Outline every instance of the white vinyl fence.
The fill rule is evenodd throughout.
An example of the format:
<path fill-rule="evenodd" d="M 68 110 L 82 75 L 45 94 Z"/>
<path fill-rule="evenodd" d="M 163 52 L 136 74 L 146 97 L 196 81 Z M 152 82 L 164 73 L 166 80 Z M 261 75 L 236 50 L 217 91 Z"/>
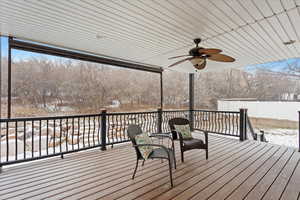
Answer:
<path fill-rule="evenodd" d="M 298 121 L 298 112 L 300 109 L 300 102 L 283 102 L 277 101 L 279 102 L 273 101 L 249 101 L 223 100 L 219 100 L 218 103 L 218 110 L 229 111 L 237 111 L 241 108 L 247 108 L 248 110 L 248 116 L 252 117 L 263 118 L 276 119 L 285 120 Z"/>

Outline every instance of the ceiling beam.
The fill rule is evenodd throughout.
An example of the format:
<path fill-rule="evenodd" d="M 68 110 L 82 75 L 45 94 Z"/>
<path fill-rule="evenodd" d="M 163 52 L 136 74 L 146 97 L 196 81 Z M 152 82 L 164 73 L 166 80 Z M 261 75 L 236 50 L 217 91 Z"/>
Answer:
<path fill-rule="evenodd" d="M 69 50 L 46 45 L 39 44 L 28 42 L 13 39 L 9 41 L 9 43 L 10 47 L 14 49 L 39 53 L 68 58 L 85 61 L 97 63 L 110 65 L 115 66 L 132 69 L 139 70 L 156 73 L 160 73 L 164 70 L 160 67 L 152 67 L 145 64 L 139 63 L 115 59 L 110 58 L 102 57 L 95 55 L 83 53 L 76 51 Z"/>

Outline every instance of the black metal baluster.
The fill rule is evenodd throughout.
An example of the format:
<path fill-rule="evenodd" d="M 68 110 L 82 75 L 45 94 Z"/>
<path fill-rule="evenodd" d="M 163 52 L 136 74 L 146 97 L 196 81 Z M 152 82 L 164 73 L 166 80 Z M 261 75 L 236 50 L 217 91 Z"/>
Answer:
<path fill-rule="evenodd" d="M 55 151 L 56 140 L 55 142 L 56 138 L 56 121 L 54 118 L 53 123 L 53 131 L 54 129 L 53 134 L 53 154 L 55 154 L 56 150 Z"/>
<path fill-rule="evenodd" d="M 227 125 L 228 134 L 230 135 L 231 129 L 230 122 L 231 124 L 231 115 L 232 114 L 228 113 L 226 125 Z"/>
<path fill-rule="evenodd" d="M 39 156 L 41 157 L 42 153 L 41 150 L 42 152 L 41 143 L 41 136 L 42 122 L 43 121 L 39 120 Z"/>
<path fill-rule="evenodd" d="M 218 130 L 217 124 L 218 126 L 217 121 L 217 113 L 216 112 L 212 112 L 213 119 L 214 123 L 214 132 L 218 132 L 218 131 L 217 128 Z"/>
<path fill-rule="evenodd" d="M 113 121 L 114 125 L 115 135 L 116 137 L 118 142 L 120 142 L 124 139 L 123 138 L 122 132 L 121 134 L 118 130 L 118 115 L 114 115 L 113 119 L 114 123 Z"/>
<path fill-rule="evenodd" d="M 210 120 L 211 116 L 209 112 L 206 112 L 207 116 L 207 122 L 208 130 L 211 131 L 211 124 L 210 122 L 211 118 Z"/>
<path fill-rule="evenodd" d="M 69 118 L 66 118 L 66 129 L 65 138 L 66 148 L 66 152 L 68 152 L 68 146 L 69 140 L 68 142 L 69 138 Z"/>
<path fill-rule="evenodd" d="M 142 113 L 140 115 L 142 121 L 142 125 L 144 129 L 142 130 L 147 131 L 147 126 L 145 116 L 146 118 L 146 115 Z"/>
<path fill-rule="evenodd" d="M 114 142 L 112 133 L 111 132 L 111 124 L 110 123 L 111 119 L 110 121 L 111 115 L 107 115 L 106 120 L 107 118 L 107 126 L 108 124 L 107 133 L 107 137 L 108 143 L 110 143 Z M 101 128 L 102 130 L 102 127 Z"/>
<path fill-rule="evenodd" d="M 32 143 L 31 141 L 32 146 L 31 150 L 32 156 L 33 159 L 34 155 L 34 122 L 32 119 L 31 123 L 32 121 L 32 130 L 31 135 Z"/>
<path fill-rule="evenodd" d="M 191 113 L 193 114 L 194 123 L 194 127 L 196 130 L 198 126 L 197 125 L 197 116 L 195 110 Z"/>
<path fill-rule="evenodd" d="M 49 154 L 49 148 L 48 150 L 49 146 L 49 138 L 48 140 L 49 136 L 49 121 L 47 118 L 46 123 L 46 135 L 47 133 L 46 142 L 46 152 L 48 156 Z"/>
<path fill-rule="evenodd" d="M 236 134 L 234 135 L 239 136 L 239 132 L 238 131 L 240 127 L 239 126 L 239 118 L 238 114 L 235 114 L 236 118 L 235 116 L 236 121 L 235 119 L 236 123 L 236 128 L 237 126 L 236 130 Z"/>
<path fill-rule="evenodd" d="M 227 113 L 224 112 L 222 117 L 222 121 L 223 125 L 222 124 L 224 134 L 227 134 L 227 128 L 226 123 L 227 117 Z"/>
<path fill-rule="evenodd" d="M 85 148 L 85 117 L 83 117 L 83 148 Z"/>
<path fill-rule="evenodd" d="M 162 123 L 161 126 L 162 132 L 166 132 L 165 127 L 165 111 L 162 111 L 162 115 L 161 119 L 162 117 L 161 122 Z M 158 120 L 159 119 L 155 119 L 156 123 Z M 154 117 L 157 118 L 157 115 Z"/>
<path fill-rule="evenodd" d="M 122 136 L 118 131 L 117 119 L 117 115 L 114 115 L 113 118 L 114 131 L 115 139 L 116 137 L 118 142 L 122 141 Z"/>
<path fill-rule="evenodd" d="M 90 148 L 90 131 L 91 127 L 89 126 L 91 126 L 90 121 L 90 115 L 88 118 L 88 127 L 89 125 L 88 132 L 88 145 Z"/>
<path fill-rule="evenodd" d="M 214 121 L 215 123 L 214 118 L 214 113 L 213 112 L 209 112 L 210 114 L 211 130 L 213 132 L 215 132 L 215 126 Z"/>
<path fill-rule="evenodd" d="M 74 150 L 74 118 L 72 118 L 72 150 Z M 78 134 L 77 140 L 79 143 L 79 136 Z"/>
<path fill-rule="evenodd" d="M 221 129 L 220 127 L 221 133 L 224 133 L 224 124 L 223 120 L 224 116 L 224 113 L 220 113 L 221 118 L 220 119 L 220 125 Z"/>
<path fill-rule="evenodd" d="M 230 134 L 232 134 L 232 132 L 234 124 L 231 122 L 233 122 L 232 117 L 232 113 L 229 113 L 230 118 L 229 116 L 230 124 L 229 122 L 230 130 Z"/>
<path fill-rule="evenodd" d="M 137 116 L 138 124 L 142 129 L 143 131 L 144 129 L 143 124 L 141 122 L 141 115 L 140 114 L 136 114 Z"/>
<path fill-rule="evenodd" d="M 156 132 L 156 129 L 157 125 L 156 127 L 157 118 L 157 114 L 156 113 L 152 113 L 152 126 L 151 124 L 152 128 L 152 131 L 155 132 Z"/>
<path fill-rule="evenodd" d="M 62 119 L 60 119 L 60 126 L 59 124 L 60 128 L 60 139 L 59 137 L 60 143 L 60 154 L 62 151 Z"/>
<path fill-rule="evenodd" d="M 127 140 L 128 140 L 126 129 L 126 125 L 124 119 L 124 115 L 122 115 L 121 117 L 120 115 L 121 131 L 122 131 L 124 135 L 124 139 Z"/>
<path fill-rule="evenodd" d="M 94 116 L 93 119 L 93 127 L 94 125 L 93 130 L 93 146 L 97 145 L 95 144 L 95 140 L 96 126 L 96 116 Z"/>
<path fill-rule="evenodd" d="M 119 140 L 118 141 L 120 142 L 124 140 L 124 136 L 122 132 L 120 132 L 118 121 L 118 115 L 115 115 L 114 117 L 114 121 L 115 129 L 116 137 L 117 135 Z"/>
<path fill-rule="evenodd" d="M 147 130 L 152 133 L 154 132 L 151 130 L 151 122 L 152 118 L 151 117 L 151 113 L 148 113 L 147 116 Z"/>
<path fill-rule="evenodd" d="M 118 129 L 119 130 L 121 135 L 122 135 L 124 142 L 126 140 L 126 136 L 125 132 L 123 128 L 122 117 L 122 115 L 119 115 L 117 119 Z"/>
<path fill-rule="evenodd" d="M 211 120 L 211 116 L 209 112 L 207 112 L 207 116 L 208 116 L 207 120 L 208 130 L 211 131 L 211 126 L 212 126 L 210 122 Z"/>
<path fill-rule="evenodd" d="M 8 139 L 9 135 L 8 137 L 9 134 L 9 124 L 10 123 L 6 122 L 6 162 L 8 162 L 9 158 L 9 140 L 8 142 L 9 138 Z"/>
<path fill-rule="evenodd" d="M 123 135 L 120 131 L 119 133 L 118 120 L 118 115 L 115 115 L 114 117 L 115 131 L 117 137 L 119 142 L 121 142 L 123 139 Z"/>
<path fill-rule="evenodd" d="M 219 121 L 220 117 L 220 116 L 218 112 L 216 114 L 216 118 L 217 122 L 216 120 L 217 124 L 217 131 L 220 133 L 221 132 L 220 127 L 221 129 L 220 124 L 220 119 Z"/>
<path fill-rule="evenodd" d="M 101 115 L 98 115 L 98 127 L 97 125 L 98 129 L 98 135 L 97 133 L 98 139 L 98 144 L 99 146 L 101 144 L 100 140 L 101 136 Z"/>
<path fill-rule="evenodd" d="M 233 117 L 232 119 L 233 121 L 232 122 L 233 126 L 233 130 L 232 135 L 235 135 L 235 131 L 238 129 L 236 129 L 237 127 L 235 125 L 235 115 L 236 114 L 232 113 Z"/>
<path fill-rule="evenodd" d="M 197 111 L 198 115 L 198 121 L 199 119 L 198 126 L 197 128 L 200 129 L 202 129 L 202 112 L 201 111 Z"/>
<path fill-rule="evenodd" d="M 77 145 L 78 147 L 78 151 L 80 148 L 80 118 L 79 116 L 77 121 L 78 125 L 78 137 L 77 135 L 78 139 L 77 137 L 78 141 Z"/>
<path fill-rule="evenodd" d="M 213 131 L 216 132 L 217 132 L 217 124 L 216 113 L 215 112 L 211 112 L 212 114 L 213 122 L 214 126 Z"/>
<path fill-rule="evenodd" d="M 197 128 L 200 129 L 201 129 L 201 112 L 199 111 L 197 111 L 198 123 L 198 124 Z"/>
<path fill-rule="evenodd" d="M 16 120 L 15 125 L 15 160 L 18 160 L 18 131 L 17 128 L 18 130 L 17 122 Z"/>
<path fill-rule="evenodd" d="M 26 122 L 25 120 L 23 126 L 24 124 L 24 135 L 23 136 L 24 144 L 23 149 L 24 153 L 23 157 L 24 155 L 24 159 L 26 159 L 26 132 L 27 134 L 26 127 Z"/>
<path fill-rule="evenodd" d="M 197 111 L 198 123 L 197 128 L 200 129 L 201 129 L 201 112 L 199 111 Z"/>
<path fill-rule="evenodd" d="M 124 132 L 125 133 L 126 133 L 127 127 L 128 127 L 126 119 L 126 115 L 123 115 L 122 118 L 122 129 Z M 126 136 L 126 140 L 128 140 L 127 134 L 125 134 Z"/>
<path fill-rule="evenodd" d="M 208 116 L 208 120 L 209 130 L 213 132 L 213 114 L 209 111 L 207 111 Z"/>
<path fill-rule="evenodd" d="M 111 136 L 112 140 L 113 143 L 117 141 L 117 138 L 115 138 L 116 134 L 115 136 L 114 129 L 114 117 L 112 114 L 110 117 L 110 126 L 109 126 L 111 130 L 110 131 Z"/>

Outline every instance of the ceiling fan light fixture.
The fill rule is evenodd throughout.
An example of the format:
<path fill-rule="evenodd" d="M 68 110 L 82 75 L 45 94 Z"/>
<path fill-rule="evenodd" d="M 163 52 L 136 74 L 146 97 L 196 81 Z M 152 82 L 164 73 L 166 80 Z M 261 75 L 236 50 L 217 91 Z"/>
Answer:
<path fill-rule="evenodd" d="M 201 65 L 204 61 L 204 59 L 199 57 L 200 58 L 194 58 L 189 61 L 191 62 L 193 66 L 197 65 Z"/>

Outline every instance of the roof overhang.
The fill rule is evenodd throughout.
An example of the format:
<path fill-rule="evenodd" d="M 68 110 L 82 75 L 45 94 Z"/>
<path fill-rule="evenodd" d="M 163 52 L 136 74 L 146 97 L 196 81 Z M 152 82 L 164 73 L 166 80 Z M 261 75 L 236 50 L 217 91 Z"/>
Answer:
<path fill-rule="evenodd" d="M 222 49 L 224 53 L 236 58 L 236 62 L 232 63 L 208 62 L 207 67 L 204 71 L 213 71 L 225 69 L 229 67 L 239 68 L 244 66 L 264 63 L 299 57 L 300 53 L 300 12 L 299 8 L 300 2 L 296 0 L 283 1 L 279 0 L 253 0 L 249 1 L 231 0 L 192 0 L 188 1 L 178 0 L 155 0 L 151 1 L 125 0 L 117 1 L 105 0 L 101 1 L 91 0 L 68 0 L 64 1 L 56 0 L 49 1 L 45 0 L 0 0 L 0 34 L 14 37 L 23 40 L 27 40 L 88 53 L 104 58 L 124 61 L 130 63 L 135 63 L 155 69 L 165 68 L 174 61 L 168 59 L 168 57 L 185 54 L 194 46 L 193 39 L 197 37 L 202 37 L 201 46 Z M 187 62 L 172 68 L 178 71 L 191 73 L 196 71 L 192 65 Z M 292 43 L 287 45 L 283 43 Z"/>

